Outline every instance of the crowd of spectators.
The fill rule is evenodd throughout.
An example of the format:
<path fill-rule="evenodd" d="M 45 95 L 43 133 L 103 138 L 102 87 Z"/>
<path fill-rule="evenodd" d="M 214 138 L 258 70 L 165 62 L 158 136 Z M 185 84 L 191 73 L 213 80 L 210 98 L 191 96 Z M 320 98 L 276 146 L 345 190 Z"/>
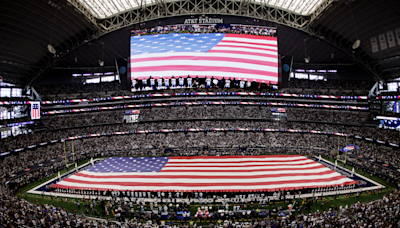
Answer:
<path fill-rule="evenodd" d="M 155 153 L 160 156 L 179 151 L 182 155 L 197 154 L 217 150 L 224 154 L 255 154 L 265 152 L 273 152 L 275 148 L 299 149 L 304 148 L 320 150 L 328 153 L 337 150 L 338 145 L 354 144 L 361 147 L 353 152 L 359 156 L 382 162 L 400 168 L 400 151 L 385 146 L 350 137 L 349 138 L 320 134 L 280 132 L 236 131 L 220 132 L 211 130 L 206 132 L 155 133 L 97 137 L 57 143 L 1 157 L 0 162 L 0 226 L 13 227 L 120 227 L 120 223 L 112 223 L 108 221 L 95 221 L 72 213 L 62 208 L 44 204 L 33 204 L 16 196 L 17 189 L 51 175 L 65 167 L 65 161 L 58 161 L 22 176 L 14 178 L 15 173 L 60 157 L 74 150 L 77 162 L 97 155 L 108 156 L 122 151 L 128 155 L 146 155 L 145 153 Z M 400 144 L 399 132 L 364 126 L 349 126 L 342 123 L 362 124 L 369 116 L 368 112 L 295 108 L 286 108 L 287 114 L 285 121 L 224 121 L 206 120 L 210 118 L 273 118 L 270 107 L 256 106 L 216 106 L 205 105 L 201 106 L 154 107 L 141 110 L 139 123 L 124 124 L 123 110 L 82 113 L 44 117 L 42 121 L 47 130 L 0 139 L 0 150 L 3 152 L 67 137 L 100 133 L 169 129 L 205 129 L 222 128 L 235 129 L 239 128 L 260 129 L 295 129 L 345 133 Z M 357 203 L 343 207 L 333 207 L 326 211 L 316 212 L 308 214 L 287 214 L 281 219 L 266 217 L 253 220 L 249 225 L 233 223 L 229 218 L 210 227 L 309 227 L 399 227 L 400 196 L 397 190 L 377 201 L 366 203 Z M 335 95 L 366 95 L 374 83 L 367 81 L 342 81 L 337 80 L 317 81 L 290 79 L 289 89 L 280 91 L 292 92 L 290 89 L 314 88 L 314 94 Z M 128 91 L 121 91 L 119 81 L 110 83 L 57 85 L 34 87 L 46 99 L 48 95 L 63 94 L 59 99 L 94 98 L 94 94 L 109 91 L 108 95 L 130 95 Z M 175 32 L 207 33 L 215 32 L 275 36 L 274 28 L 264 29 L 242 26 L 228 28 L 207 26 L 174 26 L 131 31 L 132 35 L 157 34 Z M 228 88 L 226 81 L 220 80 L 203 90 L 238 89 L 253 91 L 269 88 L 267 84 L 252 82 L 242 87 L 240 81 L 233 79 Z M 348 162 L 364 171 L 393 179 L 400 178 L 397 173 L 355 158 L 349 158 Z M 126 220 L 125 225 L 132 227 L 162 227 L 159 223 L 148 225 L 135 220 L 130 221 Z M 208 87 L 206 79 L 193 79 L 193 84 L 200 91 Z M 201 117 L 202 121 L 170 121 L 150 122 L 159 119 L 184 119 Z M 327 123 L 310 123 L 301 121 L 321 121 Z M 142 87 L 139 81 L 134 89 Z M 152 93 L 147 90 L 138 93 Z M 329 94 L 323 93 L 337 90 Z M 343 124 L 327 124 L 330 122 Z"/>
<path fill-rule="evenodd" d="M 272 118 L 270 108 L 259 106 L 195 106 L 191 107 L 155 107 L 141 110 L 140 120 L 199 118 L 203 121 L 175 121 L 143 122 L 128 124 L 123 124 L 123 111 L 107 111 L 75 115 L 61 115 L 42 119 L 49 130 L 36 132 L 2 139 L 0 145 L 1 151 L 7 151 L 52 140 L 58 140 L 65 137 L 101 133 L 108 133 L 120 131 L 157 130 L 164 129 L 203 129 L 224 128 L 235 129 L 239 128 L 260 129 L 295 129 L 345 133 L 400 144 L 399 132 L 364 126 L 350 126 L 337 124 L 300 122 L 304 120 L 346 123 L 362 123 L 368 114 L 364 112 L 311 109 L 287 108 L 288 120 L 293 119 L 297 121 L 211 121 L 206 118 L 227 118 L 240 116 L 254 118 Z M 119 151 L 125 151 L 127 155 L 137 155 L 139 151 L 157 150 L 157 155 L 164 155 L 169 150 L 184 150 L 183 155 L 190 153 L 199 153 L 216 148 L 230 152 L 238 153 L 243 148 L 262 148 L 270 151 L 274 148 L 311 148 L 329 151 L 338 150 L 338 136 L 303 133 L 273 132 L 223 132 L 209 131 L 196 133 L 172 133 L 162 134 L 158 133 L 100 137 L 74 140 L 74 149 L 78 161 L 100 153 L 112 154 Z M 0 178 L 3 187 L 0 202 L 0 223 L 15 226 L 50 226 L 54 224 L 77 226 L 93 226 L 93 221 L 75 215 L 50 205 L 34 205 L 13 195 L 17 189 L 38 180 L 49 176 L 65 167 L 64 161 L 57 162 L 10 181 L 12 175 L 25 169 L 64 155 L 63 142 L 47 146 L 12 154 L 1 159 Z M 278 226 L 324 224 L 338 225 L 353 224 L 371 224 L 386 227 L 388 218 L 398 218 L 398 208 L 382 216 L 382 210 L 387 210 L 395 204 L 383 204 L 379 201 L 373 203 L 352 205 L 346 208 L 334 208 L 330 211 L 300 217 L 290 215 L 283 220 L 278 221 L 273 219 L 265 220 L 263 224 L 274 224 Z M 386 163 L 400 168 L 400 155 L 398 151 L 385 146 L 353 138 L 339 137 L 339 144 L 344 147 L 346 143 L 358 145 L 360 149 L 353 151 L 359 156 Z M 349 159 L 350 163 L 368 172 L 394 179 L 399 177 L 396 173 L 357 159 Z M 398 204 L 398 192 L 383 199 L 389 199 Z M 66 141 L 66 152 L 72 152 L 72 141 Z M 112 224 L 98 221 L 97 226 L 108 227 Z M 56 127 L 82 127 L 71 129 L 55 129 Z M 358 213 L 356 218 L 348 216 L 355 211 Z M 101 125 L 106 123 L 115 123 L 108 125 Z"/>
<path fill-rule="evenodd" d="M 283 213 L 280 208 L 272 210 L 268 210 L 262 215 L 258 209 L 251 208 L 245 204 L 247 210 L 244 214 L 233 211 L 214 213 L 214 215 L 209 221 L 209 227 L 239 228 L 248 227 L 258 227 L 262 228 L 267 227 L 395 227 L 399 225 L 399 210 L 398 206 L 400 202 L 398 190 L 394 192 L 384 195 L 382 199 L 376 201 L 363 203 L 359 202 L 353 204 L 342 206 L 329 205 L 328 210 L 322 211 L 318 210 L 314 212 L 308 213 L 300 212 L 297 214 L 289 212 Z M 46 204 L 40 205 L 33 204 L 19 198 L 7 195 L 3 193 L 0 201 L 3 206 L 0 210 L 1 216 L 0 221 L 3 225 L 11 227 L 92 227 L 133 227 L 137 228 L 152 227 L 156 228 L 163 227 L 173 228 L 182 227 L 190 227 L 182 223 L 167 223 L 163 220 L 157 219 L 153 221 L 145 217 L 141 211 L 134 211 L 131 213 L 132 204 L 127 203 L 123 204 L 114 202 L 119 216 L 121 211 L 127 211 L 125 219 L 118 218 L 120 222 L 111 222 L 108 220 L 90 220 L 82 216 L 78 216 L 72 212 Z M 251 218 L 250 222 L 235 222 L 243 218 Z M 175 205 L 169 205 L 168 209 L 171 207 L 175 208 Z M 130 219 L 127 216 L 134 216 L 134 219 Z M 145 218 L 145 220 L 139 221 L 139 218 Z"/>
<path fill-rule="evenodd" d="M 167 119 L 174 119 L 197 118 L 247 118 L 273 118 L 269 107 L 255 106 L 242 106 L 228 105 L 224 106 L 220 105 L 205 105 L 203 106 L 182 106 L 158 107 L 154 107 L 147 109 L 141 109 L 140 120 Z"/>
<path fill-rule="evenodd" d="M 3 187 L 0 192 L 0 226 L 3 227 L 100 227 L 121 227 L 106 220 L 98 220 L 88 219 L 82 216 L 77 216 L 76 213 L 70 212 L 61 207 L 56 207 L 49 204 L 34 204 L 15 196 L 7 187 Z"/>
<path fill-rule="evenodd" d="M 327 211 L 319 211 L 308 213 L 303 213 L 300 209 L 298 215 L 287 212 L 283 214 L 279 213 L 280 207 L 273 211 L 267 210 L 267 213 L 263 216 L 254 209 L 249 209 L 252 213 L 242 216 L 237 213 L 225 212 L 221 212 L 211 219 L 212 226 L 219 227 L 236 227 L 247 226 L 246 224 L 236 223 L 234 221 L 239 218 L 252 218 L 250 225 L 254 227 L 294 227 L 298 226 L 309 227 L 324 227 L 328 226 L 339 227 L 344 226 L 369 227 L 389 227 L 398 223 L 399 203 L 399 194 L 396 190 L 377 201 L 366 203 L 362 203 L 358 202 L 352 205 L 338 206 L 331 205 Z M 44 204 L 33 204 L 17 197 L 14 194 L 8 187 L 1 188 L 0 209 L 0 220 L 1 224 L 9 226 L 20 227 L 26 226 L 31 227 L 44 227 L 53 225 L 57 227 L 73 226 L 80 227 L 119 227 L 122 225 L 130 225 L 134 227 L 164 227 L 165 222 L 163 223 L 158 219 L 152 222 L 147 219 L 144 222 L 137 219 L 147 217 L 138 211 L 133 214 L 129 213 L 121 218 L 116 216 L 119 222 L 111 222 L 107 220 L 97 221 L 80 216 L 77 216 L 75 212 L 68 211 L 60 207 Z M 109 202 L 116 208 L 116 215 L 121 216 L 121 211 L 130 211 L 129 203 L 117 201 L 113 199 Z M 365 163 L 365 161 L 354 161 L 360 170 L 367 166 L 367 171 L 376 175 L 381 173 L 375 173 L 373 167 L 361 163 Z M 246 201 L 244 208 L 248 208 L 251 205 Z M 132 220 L 127 217 L 128 216 L 135 216 Z M 223 209 L 226 204 L 222 203 Z"/>
<path fill-rule="evenodd" d="M 302 88 L 309 89 L 307 88 L 320 89 L 329 89 L 342 91 L 345 90 L 359 90 L 366 91 L 367 93 L 361 94 L 365 96 L 366 96 L 368 92 L 371 89 L 375 82 L 375 81 L 368 81 L 346 80 L 329 80 L 325 81 L 323 80 L 313 81 L 315 80 L 299 79 L 291 78 L 288 84 L 289 89 L 290 88 Z"/>
<path fill-rule="evenodd" d="M 36 86 L 34 87 L 38 93 L 42 98 L 42 99 L 46 99 L 48 95 L 55 94 L 59 95 L 63 93 L 66 97 L 66 99 L 83 98 L 81 93 L 90 93 L 94 94 L 97 92 L 106 92 L 106 94 L 109 90 L 111 95 L 111 91 L 115 93 L 121 90 L 121 87 L 119 81 L 115 81 L 111 82 L 107 82 L 90 84 L 77 83 L 71 84 L 49 85 Z M 74 93 L 75 97 L 68 96 Z M 95 98 L 93 97 L 87 97 L 90 98 Z"/>
<path fill-rule="evenodd" d="M 316 121 L 331 122 L 342 123 L 361 124 L 369 118 L 370 114 L 371 113 L 363 111 L 359 112 L 355 111 L 341 110 L 326 110 L 322 109 L 300 108 L 292 108 L 288 107 L 290 108 L 286 108 L 287 118 L 290 120 L 299 120 Z"/>
<path fill-rule="evenodd" d="M 396 192 L 391 194 L 384 196 L 382 200 L 366 203 L 357 202 L 355 204 L 337 207 L 333 206 L 327 211 L 318 211 L 314 213 L 295 215 L 288 215 L 283 219 L 279 221 L 270 221 L 269 224 L 272 227 L 394 227 L 399 225 L 399 211 L 398 206 L 400 202 L 399 197 L 399 193 Z"/>
<path fill-rule="evenodd" d="M 317 148 L 327 150 L 337 150 L 338 142 L 338 136 L 303 133 L 275 132 L 220 132 L 210 131 L 208 132 L 183 132 L 162 134 L 158 133 L 150 134 L 139 134 L 116 136 L 108 136 L 74 140 L 74 151 L 78 154 L 92 153 L 108 151 L 136 151 L 142 149 L 153 149 L 206 148 L 250 148 L 254 147 L 265 148 L 276 148 L 280 147 L 293 148 Z M 363 136 L 363 133 L 369 133 L 395 140 L 399 141 L 398 132 L 380 129 L 374 134 L 375 128 L 361 127 L 348 127 L 340 125 L 293 122 L 236 121 L 172 121 L 170 122 L 152 122 L 129 124 L 121 124 L 87 127 L 82 128 L 39 132 L 1 140 L 3 151 L 38 144 L 45 141 L 56 140 L 70 136 L 88 135 L 89 134 L 147 130 L 174 129 L 205 129 L 222 128 L 235 129 L 239 128 L 258 129 L 288 129 L 315 130 L 331 132 L 357 133 Z M 1 175 L 4 179 L 8 174 L 15 173 L 24 169 L 64 155 L 63 143 L 56 143 L 49 146 L 43 147 L 18 153 L 12 156 L 7 156 L 2 160 L 4 164 L 1 169 Z M 349 137 L 347 143 L 359 145 L 360 149 L 353 152 L 361 156 L 389 164 L 400 168 L 400 155 L 397 150 L 381 145 Z M 72 152 L 72 142 L 66 141 L 66 152 Z M 346 137 L 340 137 L 339 146 L 346 146 Z M 57 165 L 50 169 L 58 169 Z"/>
<path fill-rule="evenodd" d="M 115 110 L 113 111 L 90 112 L 75 114 L 71 114 L 51 116 L 45 116 L 42 120 L 44 125 L 50 129 L 55 129 L 65 127 L 84 126 L 97 125 L 99 124 L 122 123 L 123 121 L 125 110 Z"/>
<path fill-rule="evenodd" d="M 164 148 L 207 147 L 211 151 L 213 146 L 240 147 L 255 147 L 264 145 L 274 147 L 312 148 L 335 149 L 337 145 L 337 138 L 333 136 L 305 134 L 294 134 L 279 132 L 266 134 L 253 132 L 244 133 L 236 132 L 221 133 L 217 132 L 203 132 L 199 133 L 144 134 L 123 136 L 94 138 L 81 140 L 74 140 L 74 146 L 78 161 L 93 156 L 96 152 L 124 150 L 129 151 L 127 155 L 138 155 L 138 148 L 159 149 L 158 157 L 164 155 Z M 53 174 L 64 167 L 64 160 L 49 166 L 20 177 L 8 183 L 7 187 L 2 189 L 0 216 L 2 224 L 7 224 L 19 226 L 32 226 L 39 224 L 49 225 L 54 224 L 78 225 L 87 226 L 92 225 L 93 221 L 75 215 L 60 208 L 56 208 L 50 205 L 35 205 L 14 196 L 12 190 Z M 295 224 L 311 225 L 326 224 L 336 225 L 341 224 L 369 224 L 374 223 L 385 226 L 388 220 L 384 220 L 384 216 L 389 217 L 398 213 L 393 207 L 393 214 L 381 215 L 382 210 L 387 210 L 398 203 L 398 192 L 388 196 L 381 201 L 370 203 L 359 203 L 340 208 L 333 208 L 329 211 L 310 215 L 304 214 L 300 216 L 289 215 L 282 220 L 263 218 L 256 223 L 261 224 L 273 224 L 285 227 Z M 63 155 L 63 143 L 59 143 L 49 146 L 6 157 L 2 160 L 1 179 L 4 186 L 10 173 L 15 173 L 25 168 Z M 360 146 L 360 155 L 376 159 L 381 159 L 383 153 L 386 158 L 395 160 L 397 152 L 371 143 L 366 143 L 360 140 L 352 139 L 348 141 Z M 388 175 L 393 178 L 398 176 L 394 173 L 355 159 L 349 159 L 349 162 L 355 163 L 358 167 L 376 175 Z M 256 127 L 263 123 L 239 121 L 227 123 L 220 121 L 204 121 L 206 125 L 200 127 L 216 126 L 227 127 L 233 123 L 241 123 L 247 127 Z M 193 152 L 203 153 L 201 149 L 187 149 L 182 155 Z M 66 151 L 71 152 L 72 142 L 68 141 Z M 97 225 L 110 226 L 105 222 L 97 222 Z M 185 121 L 170 124 L 185 125 Z M 148 128 L 152 123 L 146 123 L 144 128 Z M 127 224 L 139 224 L 139 222 L 132 221 Z M 236 153 L 243 150 L 238 149 L 231 152 Z M 344 144 L 346 140 L 342 138 L 340 143 Z M 350 216 L 356 211 L 357 217 Z M 202 121 L 192 123 L 202 125 Z M 121 129 L 128 125 L 120 125 Z M 230 154 L 229 149 L 224 154 Z M 390 204 L 385 203 L 388 198 Z M 251 154 L 258 154 L 253 151 Z M 160 129 L 158 125 L 154 127 Z M 156 123 L 160 125 L 164 123 Z"/>
<path fill-rule="evenodd" d="M 269 119 L 273 118 L 271 107 L 259 106 L 242 106 L 228 105 L 224 106 L 220 105 L 205 105 L 203 106 L 187 106 L 183 107 L 179 106 L 161 107 L 155 107 L 147 109 L 142 109 L 140 115 L 140 120 L 169 119 L 198 118 L 262 118 Z M 369 112 L 342 110 L 316 109 L 310 108 L 292 108 L 286 108 L 287 120 L 294 120 L 317 121 L 340 123 L 345 123 L 360 124 L 366 121 L 369 117 Z"/>
<path fill-rule="evenodd" d="M 149 130 L 174 129 L 188 129 L 192 128 L 199 129 L 225 128 L 232 129 L 240 128 L 259 129 L 286 129 L 309 130 L 344 133 L 352 135 L 357 135 L 391 143 L 400 144 L 399 132 L 395 131 L 365 126 L 349 126 L 337 124 L 330 124 L 302 122 L 282 121 L 247 121 L 243 120 L 231 121 L 207 121 L 204 118 L 203 121 L 185 121 L 143 122 L 128 124 L 119 124 L 105 125 L 67 129 L 63 129 L 47 131 L 42 131 L 5 138 L 0 141 L 0 147 L 2 151 L 12 151 L 12 150 L 38 144 L 44 142 L 74 136 L 102 133 L 108 133 L 121 131 L 124 132 L 130 131 Z"/>
<path fill-rule="evenodd" d="M 271 106 L 228 105 L 227 105 L 203 105 L 199 106 L 176 106 L 158 107 L 144 108 L 140 109 L 139 121 L 147 121 L 167 119 L 187 119 L 196 118 L 201 119 L 220 118 L 253 118 L 272 119 L 274 117 L 271 111 Z M 47 115 L 42 118 L 43 125 L 50 129 L 55 129 L 67 127 L 88 126 L 100 124 L 122 123 L 124 119 L 125 110 L 114 110 L 112 111 L 86 112 L 80 113 L 56 115 Z M 361 111 L 339 110 L 308 108 L 293 108 L 286 108 L 286 117 L 279 117 L 291 121 L 317 121 L 337 123 L 363 124 L 369 117 L 369 112 Z"/>
<path fill-rule="evenodd" d="M 96 133 L 102 133 L 120 131 L 154 130 L 167 129 L 183 129 L 196 128 L 201 129 L 224 128 L 228 128 L 273 129 L 291 129 L 310 130 L 345 133 L 352 135 L 357 135 L 398 144 L 400 141 L 398 136 L 398 132 L 390 130 L 380 129 L 372 127 L 363 127 L 349 126 L 330 124 L 305 123 L 299 122 L 283 122 L 255 121 L 206 121 L 195 121 L 153 122 L 126 124 L 117 124 L 105 126 L 97 126 L 63 130 L 44 131 L 11 137 L 1 140 L 2 144 L 1 146 L 3 151 L 34 145 L 46 141 L 55 140 L 71 136 L 86 135 Z"/>

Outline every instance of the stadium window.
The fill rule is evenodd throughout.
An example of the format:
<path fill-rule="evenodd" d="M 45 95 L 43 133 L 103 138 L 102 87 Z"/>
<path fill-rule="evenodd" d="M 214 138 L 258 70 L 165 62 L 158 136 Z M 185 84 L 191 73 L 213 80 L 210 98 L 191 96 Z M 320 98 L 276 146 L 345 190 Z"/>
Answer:
<path fill-rule="evenodd" d="M 11 88 L 0 88 L 0 97 L 11 97 Z"/>
<path fill-rule="evenodd" d="M 308 77 L 309 79 L 308 74 L 300 73 L 296 73 L 295 76 L 295 78 L 300 79 L 308 79 Z"/>
<path fill-rule="evenodd" d="M 7 114 L 8 112 L 6 108 L 2 108 L 1 110 L 0 108 L 0 119 L 2 120 L 7 119 Z"/>
<path fill-rule="evenodd" d="M 21 128 L 20 130 L 20 126 L 13 126 L 12 128 L 12 132 L 13 136 L 16 136 L 22 133 Z"/>
<path fill-rule="evenodd" d="M 115 75 L 115 80 L 120 80 L 119 75 Z"/>
<path fill-rule="evenodd" d="M 90 79 L 86 79 L 85 83 L 86 81 L 86 84 L 100 83 L 100 78 L 94 78 Z"/>
<path fill-rule="evenodd" d="M 318 75 L 310 74 L 309 77 L 310 80 L 318 80 Z"/>
<path fill-rule="evenodd" d="M 397 91 L 399 87 L 398 82 L 390 82 L 392 83 L 388 83 L 388 91 L 392 92 Z"/>
<path fill-rule="evenodd" d="M 319 75 L 311 74 L 309 76 L 309 80 L 316 80 L 314 81 L 320 80 L 324 80 L 324 76 L 323 75 Z"/>
<path fill-rule="evenodd" d="M 101 77 L 101 82 L 110 82 L 115 81 L 115 77 L 113 76 L 104 76 L 106 77 Z"/>
<path fill-rule="evenodd" d="M 2 131 L 1 132 L 1 136 L 2 140 L 4 138 L 8 138 L 6 137 L 11 136 L 11 130 L 4 130 Z"/>
<path fill-rule="evenodd" d="M 13 106 L 12 112 L 14 117 L 17 118 L 19 118 L 23 116 L 24 107 L 20 105 L 16 106 Z"/>
<path fill-rule="evenodd" d="M 20 88 L 13 88 L 11 94 L 12 97 L 21 97 L 22 95 L 22 89 Z"/>
<path fill-rule="evenodd" d="M 292 71 L 290 74 L 290 78 L 295 78 L 295 75 Z"/>

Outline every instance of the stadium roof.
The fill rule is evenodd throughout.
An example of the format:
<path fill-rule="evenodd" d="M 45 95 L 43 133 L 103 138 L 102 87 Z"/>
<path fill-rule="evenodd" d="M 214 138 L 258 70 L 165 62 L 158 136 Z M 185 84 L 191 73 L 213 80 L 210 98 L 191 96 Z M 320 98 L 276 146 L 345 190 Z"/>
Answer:
<path fill-rule="evenodd" d="M 283 56 L 293 56 L 294 65 L 305 65 L 304 58 L 310 56 L 311 60 L 306 67 L 315 64 L 333 68 L 346 66 L 362 68 L 361 75 L 375 76 L 375 78 L 394 78 L 400 76 L 400 25 L 400 0 L 316 0 L 312 1 L 288 0 L 146 0 L 146 4 L 139 7 L 140 0 L 12 0 L 1 0 L 0 4 L 1 12 L 0 17 L 0 75 L 8 82 L 23 84 L 33 83 L 42 78 L 56 77 L 62 69 L 87 68 L 100 68 L 98 60 L 102 60 L 109 69 L 115 65 L 115 58 L 129 57 L 129 42 L 130 30 L 139 28 L 139 24 L 146 23 L 145 27 L 176 23 L 182 23 L 185 18 L 198 16 L 225 17 L 227 22 L 278 27 L 279 53 Z M 359 49 L 351 49 L 357 39 L 362 40 Z M 56 51 L 55 55 L 50 53 L 47 47 L 50 43 Z"/>
<path fill-rule="evenodd" d="M 136 8 L 158 3 L 158 0 L 78 0 L 97 18 L 102 19 Z M 295 13 L 303 15 L 309 15 L 313 13 L 319 5 L 320 5 L 325 1 L 321 0 L 252 0 L 255 2 L 263 3 L 273 7 L 276 7 L 294 12 Z M 170 1 L 177 1 L 175 0 L 167 0 Z"/>

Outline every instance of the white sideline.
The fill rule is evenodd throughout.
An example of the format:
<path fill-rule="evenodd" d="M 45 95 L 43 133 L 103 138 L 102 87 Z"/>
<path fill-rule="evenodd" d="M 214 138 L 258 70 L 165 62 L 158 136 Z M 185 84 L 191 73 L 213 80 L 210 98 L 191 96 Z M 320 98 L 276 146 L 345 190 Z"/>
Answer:
<path fill-rule="evenodd" d="M 34 194 L 42 194 L 42 192 L 38 191 L 37 190 L 37 189 L 42 187 L 55 180 L 58 179 L 58 176 L 55 177 L 35 187 L 28 191 L 27 192 L 27 193 Z M 61 175 L 62 176 L 69 175 L 76 170 L 75 169 L 74 167 L 73 169 Z M 89 161 L 79 166 L 78 165 L 78 169 L 87 165 L 91 163 L 90 159 Z M 98 161 L 105 160 L 102 158 L 100 159 L 93 159 L 93 162 Z M 55 196 L 55 193 L 53 194 L 48 193 L 50 192 L 45 192 L 44 195 L 51 195 Z"/>

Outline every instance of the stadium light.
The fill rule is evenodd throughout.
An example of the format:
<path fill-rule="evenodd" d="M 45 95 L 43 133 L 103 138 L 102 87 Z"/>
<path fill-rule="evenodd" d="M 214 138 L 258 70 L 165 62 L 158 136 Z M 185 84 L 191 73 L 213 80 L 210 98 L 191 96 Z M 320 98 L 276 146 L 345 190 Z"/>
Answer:
<path fill-rule="evenodd" d="M 361 42 L 358 38 L 353 45 L 352 47 L 353 49 L 357 49 L 360 45 Z"/>
<path fill-rule="evenodd" d="M 47 49 L 50 53 L 55 54 L 56 52 L 56 51 L 52 45 L 50 44 L 48 44 L 47 47 Z"/>

